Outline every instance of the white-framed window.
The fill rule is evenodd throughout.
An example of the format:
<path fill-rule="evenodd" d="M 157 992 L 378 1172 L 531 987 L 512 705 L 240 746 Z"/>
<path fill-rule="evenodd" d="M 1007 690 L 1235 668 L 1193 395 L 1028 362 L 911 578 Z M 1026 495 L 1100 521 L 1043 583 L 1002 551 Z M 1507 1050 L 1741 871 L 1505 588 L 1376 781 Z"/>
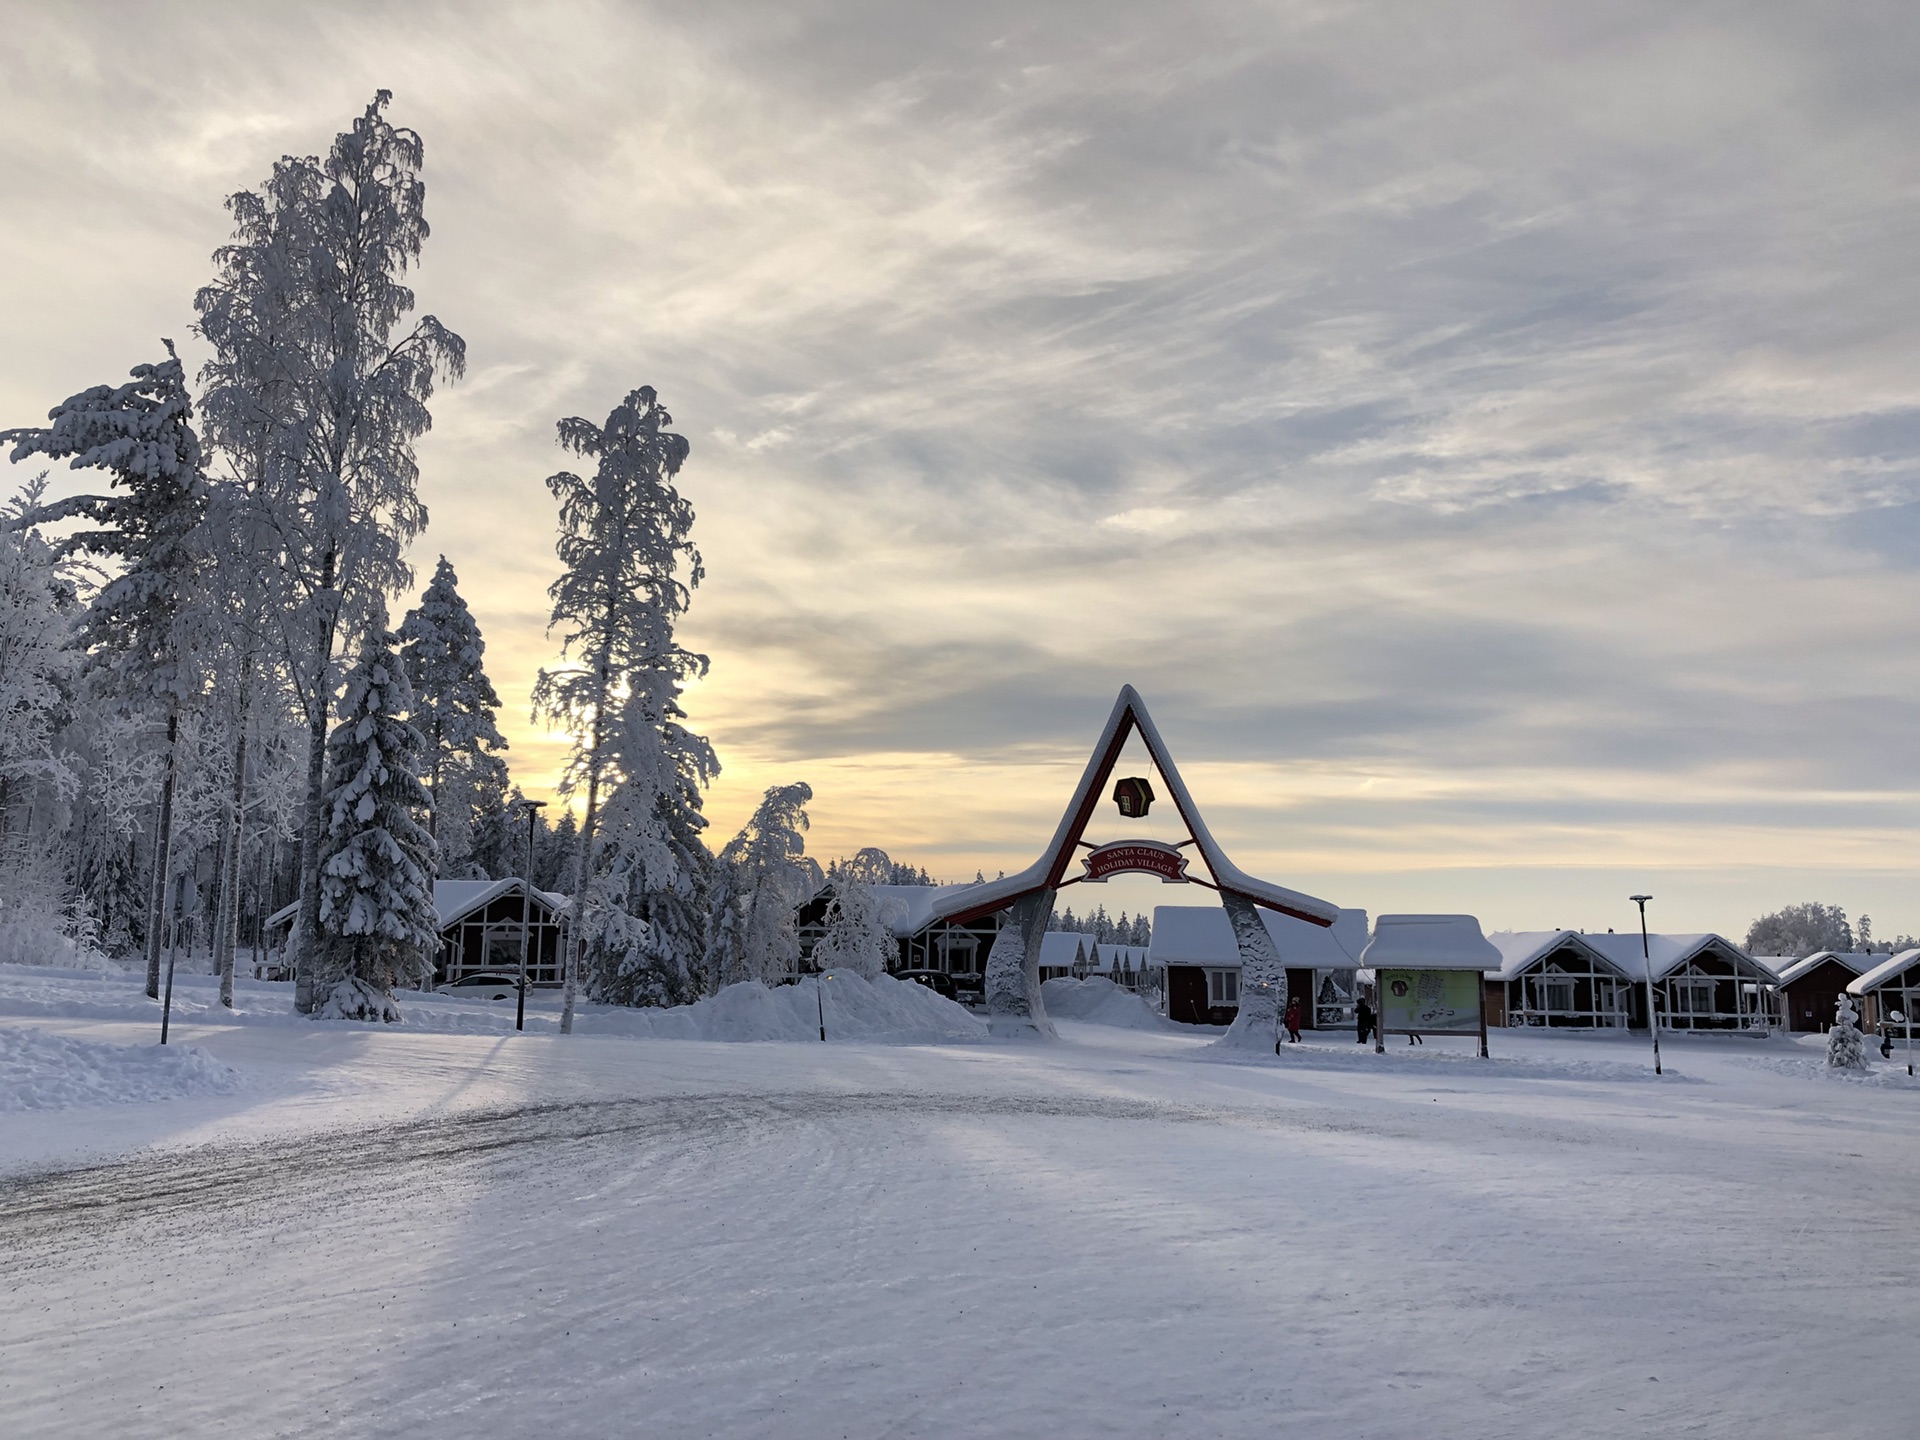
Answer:
<path fill-rule="evenodd" d="M 1210 1006 L 1238 1006 L 1239 970 L 1225 969 L 1211 969 L 1207 972 L 1208 990 L 1208 1002 Z"/>

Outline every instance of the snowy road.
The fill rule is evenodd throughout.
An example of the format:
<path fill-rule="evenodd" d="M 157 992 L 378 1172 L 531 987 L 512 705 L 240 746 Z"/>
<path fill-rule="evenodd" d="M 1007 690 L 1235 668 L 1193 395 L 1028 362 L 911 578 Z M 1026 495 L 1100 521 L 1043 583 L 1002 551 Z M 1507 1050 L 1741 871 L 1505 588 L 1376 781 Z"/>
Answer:
<path fill-rule="evenodd" d="M 433 1036 L 192 1036 L 234 1065 L 360 1088 L 206 1100 L 158 1148 L 80 1170 L 20 1176 L 0 1188 L 0 1414 L 5 1435 L 742 1436 L 1791 1436 L 1911 1437 L 1909 1413 L 1853 1400 L 1865 1377 L 1906 1373 L 1920 1321 L 1920 1263 L 1901 1244 L 1920 1192 L 1920 1095 L 1777 1076 L 1727 1048 L 1676 1045 L 1670 1083 L 1652 1083 L 1629 1047 L 1524 1045 L 1499 1075 L 1444 1056 L 1365 1058 L 1330 1046 L 1266 1065 L 1209 1065 L 1186 1039 L 1076 1028 L 1069 1044 L 1045 1049 L 750 1045 Z M 28 1116 L 11 1132 L 47 1144 Z"/>

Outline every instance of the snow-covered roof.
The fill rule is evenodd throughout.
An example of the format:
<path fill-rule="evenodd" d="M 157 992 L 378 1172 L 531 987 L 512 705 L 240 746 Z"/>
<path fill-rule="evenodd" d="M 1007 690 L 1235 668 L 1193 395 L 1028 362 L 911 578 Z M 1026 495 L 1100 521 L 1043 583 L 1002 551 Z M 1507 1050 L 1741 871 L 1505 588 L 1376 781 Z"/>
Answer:
<path fill-rule="evenodd" d="M 1260 904 L 1317 924 L 1332 924 L 1340 912 L 1330 903 L 1251 876 L 1232 863 L 1210 833 L 1139 694 L 1131 685 L 1124 685 L 1049 846 L 1034 863 L 1019 873 L 969 888 L 967 894 L 937 899 L 932 913 L 935 920 L 990 912 L 1059 882 L 1071 858 L 1070 853 L 1097 801 L 1095 790 L 1113 767 L 1127 723 L 1136 726 L 1193 838 L 1201 858 L 1219 886 Z"/>
<path fill-rule="evenodd" d="M 1909 969 L 1920 968 L 1920 949 L 1910 949 L 1882 959 L 1881 963 L 1865 971 L 1845 987 L 1850 995 L 1866 995 L 1899 978 Z"/>
<path fill-rule="evenodd" d="M 1200 965 L 1219 968 L 1237 968 L 1242 961 L 1225 912 L 1219 905 L 1155 907 L 1147 958 L 1152 965 Z M 1363 909 L 1339 909 L 1331 927 L 1324 927 L 1264 909 L 1259 912 L 1284 964 L 1300 968 L 1343 969 L 1355 967 L 1367 938 L 1367 912 Z"/>
<path fill-rule="evenodd" d="M 1484 970 L 1501 962 L 1501 953 L 1483 937 L 1477 917 L 1469 915 L 1408 915 L 1382 915 L 1376 919 L 1372 937 L 1362 953 L 1362 961 L 1371 969 Z"/>
<path fill-rule="evenodd" d="M 917 934 L 933 921 L 932 907 L 940 898 L 978 888 L 971 884 L 938 886 L 916 885 L 876 885 L 867 887 L 874 898 L 880 919 L 896 938 L 906 938 Z"/>
<path fill-rule="evenodd" d="M 1634 978 L 1633 972 L 1623 970 L 1615 961 L 1585 942 L 1588 937 L 1567 929 L 1532 932 L 1497 932 L 1486 937 L 1499 953 L 1501 960 L 1499 965 L 1486 971 L 1487 978 L 1503 981 L 1514 980 L 1551 955 L 1566 950 L 1584 952 L 1582 957 L 1605 971 L 1612 971 L 1624 978 Z"/>
<path fill-rule="evenodd" d="M 1085 960 L 1094 940 L 1093 935 L 1077 932 L 1049 931 L 1043 933 L 1038 965 L 1051 968 L 1070 968 Z"/>
<path fill-rule="evenodd" d="M 1126 969 L 1141 970 L 1147 965 L 1149 952 L 1147 947 L 1124 945 L 1107 942 L 1098 944 L 1089 952 L 1089 962 L 1096 968 L 1103 971 Z"/>
<path fill-rule="evenodd" d="M 523 883 L 516 876 L 501 880 L 441 880 L 433 882 L 437 929 L 444 929 L 505 895 L 519 895 Z M 298 912 L 298 901 L 271 914 L 265 922 L 269 928 L 291 923 Z M 551 910 L 562 909 L 568 901 L 565 895 L 536 889 L 531 893 Z"/>
<path fill-rule="evenodd" d="M 1652 934 L 1647 937 L 1647 955 L 1642 957 L 1642 936 L 1637 932 L 1584 934 L 1579 938 L 1613 962 L 1615 966 L 1634 979 L 1644 979 L 1650 961 L 1653 978 L 1657 981 L 1672 973 L 1700 954 L 1715 950 L 1723 951 L 1734 960 L 1737 969 L 1749 969 L 1756 978 L 1766 983 L 1777 983 L 1777 974 L 1772 968 L 1749 955 L 1737 943 L 1713 932 L 1670 934 Z"/>
<path fill-rule="evenodd" d="M 1872 968 L 1880 957 L 1862 952 L 1839 952 L 1821 951 L 1789 962 L 1777 969 L 1778 983 L 1783 985 L 1790 984 L 1830 961 L 1856 976 Z"/>

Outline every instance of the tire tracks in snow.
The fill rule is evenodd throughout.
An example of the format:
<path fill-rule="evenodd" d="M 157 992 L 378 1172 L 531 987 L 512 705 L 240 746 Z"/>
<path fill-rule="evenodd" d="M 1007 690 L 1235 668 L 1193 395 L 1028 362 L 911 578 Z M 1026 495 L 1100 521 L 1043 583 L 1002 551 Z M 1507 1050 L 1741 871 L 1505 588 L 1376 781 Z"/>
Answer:
<path fill-rule="evenodd" d="M 622 1141 L 634 1147 L 678 1143 L 707 1147 L 762 1129 L 871 1115 L 938 1118 L 1080 1118 L 1158 1123 L 1220 1125 L 1271 1131 L 1328 1130 L 1380 1131 L 1386 1128 L 1285 1109 L 1216 1108 L 1110 1097 L 1038 1093 L 902 1094 L 893 1091 L 798 1094 L 732 1093 L 535 1104 L 397 1124 L 364 1131 L 341 1128 L 298 1137 L 145 1155 L 99 1165 L 12 1177 L 0 1183 L 0 1254 L 38 1251 L 99 1229 L 118 1229 L 134 1219 L 267 1206 L 315 1189 L 339 1190 L 389 1182 L 408 1172 L 448 1170 L 518 1148 Z"/>

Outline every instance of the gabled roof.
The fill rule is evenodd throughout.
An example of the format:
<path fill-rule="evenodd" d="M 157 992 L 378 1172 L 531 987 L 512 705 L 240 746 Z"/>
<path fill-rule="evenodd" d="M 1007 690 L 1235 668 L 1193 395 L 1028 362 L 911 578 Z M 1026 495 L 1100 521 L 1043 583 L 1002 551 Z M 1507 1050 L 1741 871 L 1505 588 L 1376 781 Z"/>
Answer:
<path fill-rule="evenodd" d="M 1652 934 L 1647 937 L 1647 953 L 1654 980 L 1663 979 L 1699 955 L 1716 951 L 1722 952 L 1735 961 L 1735 969 L 1747 971 L 1765 983 L 1778 983 L 1776 972 L 1750 955 L 1735 942 L 1713 932 Z M 1645 978 L 1649 962 L 1642 954 L 1642 936 L 1637 932 L 1599 934 L 1588 933 L 1579 937 L 1609 959 L 1626 974 L 1636 979 Z"/>
<path fill-rule="evenodd" d="M 1909 969 L 1920 969 L 1920 949 L 1911 949 L 1882 959 L 1881 963 L 1867 970 L 1847 986 L 1847 993 L 1858 996 L 1868 994 L 1898 979 Z"/>
<path fill-rule="evenodd" d="M 1865 953 L 1821 951 L 1792 961 L 1778 969 L 1778 983 L 1784 985 L 1792 983 L 1830 962 L 1852 975 L 1857 976 L 1872 968 L 1879 957 Z"/>
<path fill-rule="evenodd" d="M 1571 951 L 1600 970 L 1614 973 L 1624 979 L 1636 978 L 1598 949 L 1585 943 L 1587 937 L 1565 929 L 1535 932 L 1497 932 L 1486 937 L 1502 958 L 1499 965 L 1486 971 L 1487 978 L 1503 981 L 1514 980 L 1553 955 Z"/>
<path fill-rule="evenodd" d="M 436 913 L 436 928 L 443 930 L 502 896 L 521 894 L 522 882 L 517 876 L 501 880 L 439 880 L 434 882 L 434 901 Z M 298 901 L 272 913 L 265 922 L 269 928 L 291 923 L 298 911 Z M 562 909 L 568 901 L 564 895 L 535 889 L 532 893 L 537 903 L 542 903 L 551 911 Z"/>
<path fill-rule="evenodd" d="M 1124 685 L 1071 800 L 1045 852 L 1026 870 L 970 889 L 968 894 L 936 900 L 933 919 L 965 920 L 1001 909 L 1028 895 L 1059 886 L 1129 734 L 1137 728 L 1216 887 L 1314 925 L 1331 925 L 1339 915 L 1338 906 L 1252 876 L 1232 863 L 1209 832 L 1137 690 Z"/>
<path fill-rule="evenodd" d="M 1038 964 L 1043 967 L 1056 968 L 1070 968 L 1085 961 L 1094 942 L 1094 936 L 1078 932 L 1049 931 L 1043 933 Z"/>
<path fill-rule="evenodd" d="M 1225 910 L 1216 905 L 1158 906 L 1154 909 L 1150 945 L 1144 954 L 1151 965 L 1195 965 L 1236 969 L 1242 962 Z M 1268 910 L 1259 911 L 1284 965 L 1301 968 L 1342 969 L 1355 967 L 1368 935 L 1367 912 L 1362 909 L 1340 909 L 1331 927 L 1312 924 Z"/>

